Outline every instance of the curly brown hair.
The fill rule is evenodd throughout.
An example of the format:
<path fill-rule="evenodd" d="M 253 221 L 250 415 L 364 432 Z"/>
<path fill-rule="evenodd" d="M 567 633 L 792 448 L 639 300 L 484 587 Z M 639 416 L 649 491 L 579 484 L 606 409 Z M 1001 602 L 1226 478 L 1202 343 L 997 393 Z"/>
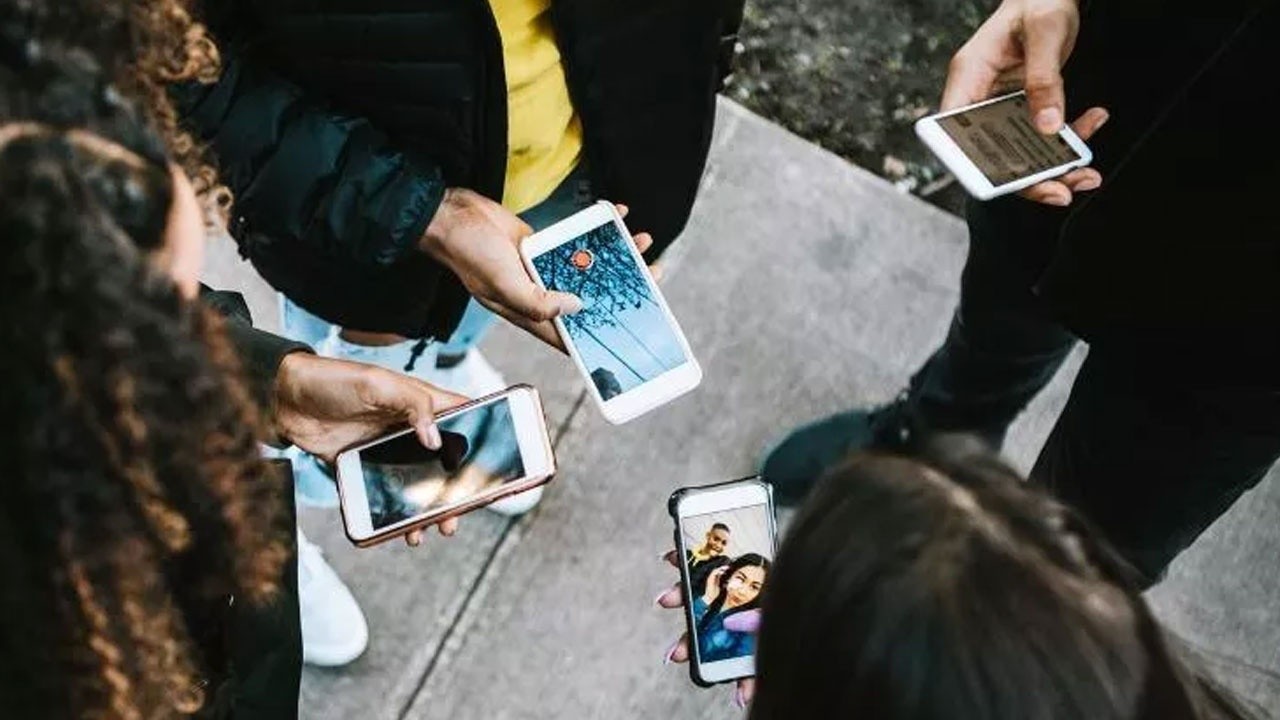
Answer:
<path fill-rule="evenodd" d="M 194 3 L 187 0 L 3 0 L 3 15 L 24 25 L 28 37 L 60 42 L 84 49 L 106 70 L 122 93 L 142 107 L 164 140 L 170 157 L 184 169 L 208 207 L 224 217 L 231 200 L 230 192 L 219 183 L 217 173 L 205 147 L 184 130 L 168 92 L 168 85 L 189 81 L 215 83 L 221 70 L 217 48 L 203 24 L 195 20 Z"/>
<path fill-rule="evenodd" d="M 0 446 L 7 463 L 0 490 L 0 705 L 22 717 L 126 720 L 182 717 L 199 709 L 206 700 L 203 681 L 214 669 L 191 640 L 211 608 L 226 607 L 227 595 L 247 603 L 271 602 L 288 561 L 289 526 L 281 491 L 259 457 L 258 419 L 217 316 L 179 295 L 172 281 L 156 269 L 149 252 L 160 248 L 175 187 L 162 151 L 139 124 L 129 108 L 82 55 L 47 45 L 24 50 L 30 57 L 18 67 L 0 67 L 0 106 L 39 117 L 0 125 L 0 329 L 0 416 L 9 419 Z M 116 133 L 103 138 L 56 115 L 76 108 L 95 115 L 94 130 Z"/>

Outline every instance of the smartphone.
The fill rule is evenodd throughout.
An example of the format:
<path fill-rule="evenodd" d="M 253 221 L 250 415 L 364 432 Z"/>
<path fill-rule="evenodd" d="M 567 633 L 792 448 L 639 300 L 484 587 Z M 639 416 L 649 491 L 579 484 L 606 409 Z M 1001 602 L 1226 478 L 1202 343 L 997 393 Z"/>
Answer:
<path fill-rule="evenodd" d="M 1068 126 L 1053 135 L 1043 135 L 1032 125 L 1025 92 L 1018 92 L 952 111 L 922 118 L 915 125 L 917 135 L 948 168 L 971 195 L 980 200 L 987 200 L 1022 190 L 1035 184 L 1064 174 L 1072 169 L 1089 165 L 1092 160 L 1092 152 Z"/>
<path fill-rule="evenodd" d="M 439 450 L 426 449 L 410 427 L 341 452 L 337 459 L 337 480 L 341 511 L 348 538 L 358 547 L 368 547 L 428 525 L 437 523 L 548 482 L 555 473 L 554 457 L 539 394 L 533 387 L 519 385 L 438 414 L 436 422 L 443 442 Z"/>
<path fill-rule="evenodd" d="M 703 374 L 682 331 L 632 241 L 631 236 L 613 204 L 602 201 L 523 240 L 521 254 L 533 279 L 546 289 L 576 294 L 584 303 L 583 311 L 554 319 L 558 331 L 593 398 L 608 422 L 622 424 L 666 403 L 698 386 Z"/>
<path fill-rule="evenodd" d="M 685 612 L 690 648 L 690 671 L 693 682 L 704 687 L 755 675 L 756 636 L 753 624 L 744 622 L 752 612 L 758 613 L 760 598 L 776 553 L 776 523 L 771 487 L 756 477 L 709 486 L 678 489 L 667 503 L 675 524 L 675 541 L 685 599 Z"/>

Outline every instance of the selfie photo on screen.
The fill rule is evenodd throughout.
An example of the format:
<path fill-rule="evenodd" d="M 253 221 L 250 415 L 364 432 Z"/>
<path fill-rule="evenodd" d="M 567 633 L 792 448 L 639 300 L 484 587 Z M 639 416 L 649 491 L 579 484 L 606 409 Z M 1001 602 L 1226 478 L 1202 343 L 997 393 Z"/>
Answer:
<path fill-rule="evenodd" d="M 773 553 L 768 507 L 762 504 L 687 517 L 681 523 L 691 595 L 691 602 L 698 659 L 704 664 L 754 655 L 756 646 L 755 623 L 747 622 L 749 614 L 759 608 L 760 595 L 768 576 Z"/>
<path fill-rule="evenodd" d="M 494 489 L 503 484 L 524 477 L 525 473 L 509 402 L 504 399 L 440 421 L 439 426 L 443 443 L 441 450 L 430 450 L 421 444 L 413 432 L 363 450 L 360 454 L 373 529 L 380 529 L 439 508 L 451 505 Z"/>
<path fill-rule="evenodd" d="M 571 293 L 582 299 L 584 310 L 561 318 L 599 395 L 607 401 L 686 363 L 688 359 L 660 304 L 652 292 L 643 271 L 636 263 L 629 247 L 630 242 L 613 223 L 607 223 L 534 258 L 532 263 L 548 289 Z"/>
<path fill-rule="evenodd" d="M 1060 135 L 1041 135 L 1030 122 L 1025 96 L 1019 95 L 939 118 L 937 123 L 993 185 L 1000 186 L 1033 174 L 1070 163 L 1081 158 Z"/>

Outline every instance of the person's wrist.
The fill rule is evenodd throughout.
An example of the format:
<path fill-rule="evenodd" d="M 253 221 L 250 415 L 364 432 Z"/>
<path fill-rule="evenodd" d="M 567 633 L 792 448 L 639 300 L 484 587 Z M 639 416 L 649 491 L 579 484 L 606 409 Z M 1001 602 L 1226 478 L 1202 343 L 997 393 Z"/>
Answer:
<path fill-rule="evenodd" d="M 301 379 L 306 375 L 308 364 L 316 360 L 317 356 L 304 352 L 293 352 L 282 358 L 277 371 L 272 396 L 272 423 L 275 436 L 288 441 L 289 435 L 288 429 L 292 422 L 294 414 L 298 406 L 304 384 Z"/>
<path fill-rule="evenodd" d="M 420 249 L 437 259 L 443 242 L 452 232 L 457 223 L 457 218 L 460 208 L 463 203 L 459 189 L 450 187 L 446 189 L 438 206 L 420 241 Z"/>

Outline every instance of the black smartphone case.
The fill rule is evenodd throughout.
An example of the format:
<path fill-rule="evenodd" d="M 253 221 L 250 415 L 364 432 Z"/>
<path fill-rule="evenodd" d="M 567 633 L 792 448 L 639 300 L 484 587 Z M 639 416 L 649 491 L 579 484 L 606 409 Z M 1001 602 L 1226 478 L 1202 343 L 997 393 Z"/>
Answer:
<path fill-rule="evenodd" d="M 678 508 L 680 501 L 686 496 L 694 493 L 717 489 L 740 484 L 756 484 L 764 487 L 768 496 L 768 512 L 770 523 L 770 533 L 774 540 L 775 550 L 777 542 L 777 525 L 772 486 L 765 482 L 758 476 L 749 477 L 701 486 L 692 486 L 676 489 L 667 500 L 668 512 L 674 522 L 673 542 L 679 560 L 680 582 L 686 599 L 692 597 L 692 590 L 686 562 L 684 560 L 686 549 L 683 544 L 683 536 L 679 525 Z M 689 668 L 691 681 L 702 688 L 709 688 L 719 684 L 733 682 L 742 678 L 731 678 L 716 682 L 709 682 L 700 675 L 700 665 L 696 650 L 691 643 L 696 643 L 692 605 L 686 600 L 684 607 L 687 636 L 691 644 Z"/>

